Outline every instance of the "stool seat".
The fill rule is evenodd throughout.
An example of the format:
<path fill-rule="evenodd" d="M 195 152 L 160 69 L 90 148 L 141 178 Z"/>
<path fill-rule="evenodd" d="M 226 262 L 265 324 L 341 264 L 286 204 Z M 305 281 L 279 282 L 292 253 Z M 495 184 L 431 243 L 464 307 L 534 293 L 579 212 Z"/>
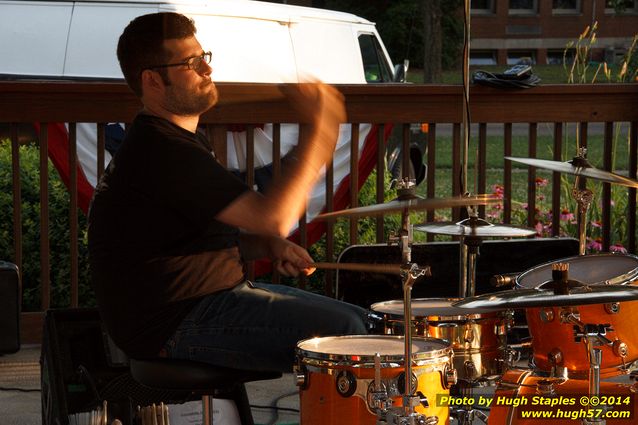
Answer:
<path fill-rule="evenodd" d="M 184 390 L 198 393 L 229 389 L 247 382 L 280 378 L 282 373 L 274 371 L 253 371 L 222 367 L 206 363 L 178 359 L 154 358 L 152 359 L 130 359 L 130 368 L 133 378 L 142 384 L 154 388 L 160 388 L 168 390 Z"/>

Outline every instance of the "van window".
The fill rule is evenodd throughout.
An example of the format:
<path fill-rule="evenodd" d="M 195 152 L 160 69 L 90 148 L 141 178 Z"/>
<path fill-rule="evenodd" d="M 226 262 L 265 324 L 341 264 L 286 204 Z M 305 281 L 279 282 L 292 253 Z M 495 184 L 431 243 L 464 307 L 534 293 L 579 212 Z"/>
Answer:
<path fill-rule="evenodd" d="M 384 54 L 378 41 L 373 34 L 362 34 L 358 37 L 364 67 L 366 83 L 392 82 L 392 73 L 384 59 Z"/>

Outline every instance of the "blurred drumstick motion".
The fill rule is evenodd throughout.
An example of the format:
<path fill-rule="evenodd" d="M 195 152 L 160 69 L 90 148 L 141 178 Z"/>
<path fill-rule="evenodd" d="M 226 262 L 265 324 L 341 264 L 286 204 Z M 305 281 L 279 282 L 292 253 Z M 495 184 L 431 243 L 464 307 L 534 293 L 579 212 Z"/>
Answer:
<path fill-rule="evenodd" d="M 315 263 L 311 263 L 310 266 L 319 269 L 345 270 L 354 271 L 378 273 L 402 275 L 403 271 L 401 264 L 379 264 L 357 263 L 339 263 L 317 262 Z M 424 269 L 427 276 L 430 276 L 430 267 L 426 266 Z"/>

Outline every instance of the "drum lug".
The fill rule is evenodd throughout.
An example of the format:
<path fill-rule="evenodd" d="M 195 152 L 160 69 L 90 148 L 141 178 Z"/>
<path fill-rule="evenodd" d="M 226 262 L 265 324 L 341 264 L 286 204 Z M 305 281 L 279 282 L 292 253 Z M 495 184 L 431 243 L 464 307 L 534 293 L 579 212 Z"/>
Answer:
<path fill-rule="evenodd" d="M 444 389 L 448 389 L 452 386 L 457 384 L 458 378 L 456 369 L 447 365 L 446 364 L 445 368 L 442 383 Z"/>
<path fill-rule="evenodd" d="M 620 340 L 616 339 L 613 343 L 612 348 L 615 355 L 623 358 L 627 357 L 628 353 L 628 345 Z"/>
<path fill-rule="evenodd" d="M 560 365 L 563 363 L 563 355 L 561 350 L 557 348 L 553 348 L 547 355 L 548 360 L 551 364 L 555 366 Z"/>
<path fill-rule="evenodd" d="M 540 319 L 541 321 L 546 323 L 551 322 L 553 321 L 555 317 L 554 310 L 551 308 L 541 308 L 539 312 Z"/>
<path fill-rule="evenodd" d="M 303 367 L 295 367 L 295 380 L 296 386 L 297 386 L 302 390 L 306 390 L 308 385 L 308 377 L 307 370 Z"/>
<path fill-rule="evenodd" d="M 349 371 L 343 370 L 338 373 L 336 377 L 336 387 L 337 391 L 342 397 L 346 398 L 352 396 L 356 392 L 357 384 L 357 380 L 355 376 Z"/>
<path fill-rule="evenodd" d="M 463 334 L 465 349 L 470 349 L 471 347 L 471 343 L 473 342 L 474 338 L 474 333 L 472 328 L 472 324 L 473 323 L 469 322 L 465 324 L 465 328 Z"/>
<path fill-rule="evenodd" d="M 536 386 L 536 390 L 538 394 L 546 396 L 550 396 L 555 394 L 554 382 L 550 380 L 544 379 L 542 379 L 537 382 Z"/>
<path fill-rule="evenodd" d="M 478 374 L 477 369 L 475 364 L 472 360 L 468 360 L 464 362 L 465 377 L 472 379 L 476 378 Z"/>
<path fill-rule="evenodd" d="M 618 314 L 620 311 L 620 303 L 618 302 L 611 302 L 613 303 L 608 303 L 604 304 L 604 308 L 607 314 Z"/>

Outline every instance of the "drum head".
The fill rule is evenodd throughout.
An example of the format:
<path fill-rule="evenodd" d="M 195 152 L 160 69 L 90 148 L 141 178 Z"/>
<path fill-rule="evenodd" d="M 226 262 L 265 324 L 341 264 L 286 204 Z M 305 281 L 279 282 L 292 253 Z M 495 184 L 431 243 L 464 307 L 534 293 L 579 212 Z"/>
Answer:
<path fill-rule="evenodd" d="M 363 335 L 359 336 L 349 336 L 319 337 L 300 341 L 297 346 L 297 351 L 302 357 L 323 360 L 369 363 L 374 363 L 375 354 L 379 352 L 382 362 L 403 362 L 405 349 L 404 338 L 400 336 L 374 335 Z M 423 360 L 442 357 L 448 355 L 452 351 L 448 343 L 442 340 L 433 338 L 423 338 L 413 337 L 412 342 L 412 359 L 417 360 Z"/>
<path fill-rule="evenodd" d="M 552 264 L 560 263 L 569 263 L 569 278 L 588 285 L 593 284 L 603 284 L 607 283 L 618 284 L 626 284 L 635 281 L 638 277 L 638 257 L 633 255 L 619 254 L 598 254 L 566 258 L 554 261 L 543 264 L 526 271 L 517 277 L 516 282 L 518 287 L 523 288 L 534 288 L 552 279 Z"/>
<path fill-rule="evenodd" d="M 411 304 L 412 315 L 415 317 L 426 317 L 430 316 L 449 317 L 452 319 L 461 319 L 461 316 L 466 316 L 472 314 L 483 314 L 498 311 L 494 309 L 467 309 L 450 305 L 460 300 L 451 298 L 423 298 L 421 299 L 412 299 Z M 394 316 L 404 317 L 404 304 L 402 300 L 393 300 L 373 304 L 370 308 L 374 311 Z"/>

